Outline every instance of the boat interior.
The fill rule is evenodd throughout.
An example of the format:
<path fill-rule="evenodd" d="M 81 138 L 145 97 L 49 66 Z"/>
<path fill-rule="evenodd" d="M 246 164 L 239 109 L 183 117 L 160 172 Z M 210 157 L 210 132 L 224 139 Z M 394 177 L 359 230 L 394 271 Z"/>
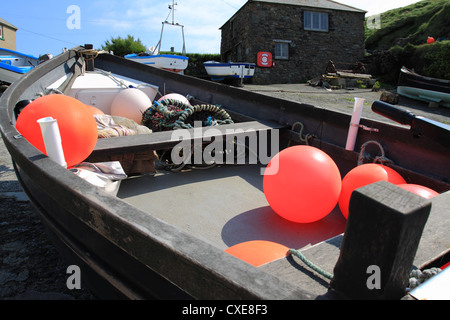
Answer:
<path fill-rule="evenodd" d="M 219 138 L 227 138 L 229 131 L 236 137 L 236 129 L 243 130 L 244 137 L 249 132 L 256 132 L 258 139 L 262 134 L 269 139 L 272 132 L 278 129 L 280 138 L 280 150 L 289 145 L 306 144 L 301 135 L 289 128 L 273 122 L 259 121 L 238 112 L 226 109 L 236 122 L 222 126 L 210 135 L 205 127 L 200 135 L 205 141 L 195 142 L 196 133 L 191 128 L 188 138 L 175 136 L 172 131 L 154 132 L 149 135 L 130 136 L 99 139 L 90 159 L 109 161 L 112 156 L 143 153 L 151 151 L 149 161 L 155 161 L 155 169 L 141 174 L 133 174 L 121 182 L 116 194 L 117 197 L 151 215 L 203 240 L 216 247 L 223 250 L 242 242 L 254 240 L 264 240 L 276 242 L 292 248 L 304 249 L 344 233 L 346 220 L 341 213 L 338 204 L 325 218 L 313 223 L 300 224 L 283 219 L 272 210 L 265 198 L 262 183 L 265 166 L 258 161 L 249 163 L 250 154 L 246 154 L 246 163 L 217 164 L 198 166 L 190 166 L 174 169 L 162 164 L 159 157 L 183 141 L 200 147 L 200 154 L 210 141 Z M 71 95 L 89 104 L 96 100 L 97 107 L 107 112 L 109 103 L 120 88 L 120 83 L 144 89 L 152 100 L 171 92 L 159 93 L 159 87 L 152 84 L 136 82 L 129 78 L 97 70 L 78 77 L 71 89 Z M 339 168 L 342 176 L 358 164 L 356 154 L 349 155 L 332 145 L 322 141 L 315 141 L 332 156 Z M 423 179 L 411 172 L 402 171 L 410 181 Z M 56 88 L 66 79 L 64 77 L 48 88 Z M 191 97 L 192 105 L 206 103 Z"/>

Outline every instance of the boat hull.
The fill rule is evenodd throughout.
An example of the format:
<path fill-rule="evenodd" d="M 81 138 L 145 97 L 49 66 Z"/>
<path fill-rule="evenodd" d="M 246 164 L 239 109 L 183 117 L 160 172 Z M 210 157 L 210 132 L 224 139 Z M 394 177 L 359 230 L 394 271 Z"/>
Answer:
<path fill-rule="evenodd" d="M 241 63 L 235 62 L 237 63 L 231 62 L 227 63 L 209 62 L 205 62 L 204 66 L 208 74 L 212 78 L 222 78 L 229 77 L 234 78 L 245 79 L 250 78 L 254 76 L 255 68 L 255 64 L 251 63 Z"/>
<path fill-rule="evenodd" d="M 187 68 L 188 64 L 188 58 L 183 56 L 171 55 L 167 55 L 139 56 L 134 54 L 125 56 L 127 59 L 158 68 L 177 73 L 181 73 Z"/>
<path fill-rule="evenodd" d="M 24 74 L 29 71 L 38 64 L 38 58 L 15 51 L 2 48 L 0 48 L 0 81 L 7 83 L 12 83 L 20 78 Z"/>
<path fill-rule="evenodd" d="M 445 107 L 450 107 L 450 81 L 448 80 L 422 76 L 411 71 L 404 67 L 401 70 L 399 78 L 397 92 L 401 95 L 410 98 L 430 103 L 430 102 L 438 104 Z"/>

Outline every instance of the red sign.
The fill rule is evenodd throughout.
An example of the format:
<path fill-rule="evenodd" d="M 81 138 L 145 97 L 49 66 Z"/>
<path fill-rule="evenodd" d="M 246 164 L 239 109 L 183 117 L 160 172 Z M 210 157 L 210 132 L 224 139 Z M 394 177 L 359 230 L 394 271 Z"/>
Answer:
<path fill-rule="evenodd" d="M 272 54 L 269 52 L 258 52 L 257 57 L 257 65 L 260 67 L 272 67 L 273 65 L 272 58 Z"/>

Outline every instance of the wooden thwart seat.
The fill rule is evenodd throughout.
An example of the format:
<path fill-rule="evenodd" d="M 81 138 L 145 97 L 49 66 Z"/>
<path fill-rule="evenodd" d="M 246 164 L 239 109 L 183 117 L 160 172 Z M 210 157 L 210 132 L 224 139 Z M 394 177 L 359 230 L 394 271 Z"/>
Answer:
<path fill-rule="evenodd" d="M 238 136 L 247 134 L 251 132 L 259 132 L 282 128 L 284 127 L 278 123 L 255 121 L 248 121 L 246 122 L 229 124 L 217 126 L 196 128 L 189 129 L 158 132 L 146 134 L 97 139 L 97 143 L 92 153 L 86 161 L 89 162 L 114 161 L 120 161 L 125 172 L 130 175 L 148 172 L 155 172 L 154 163 L 156 158 L 155 151 L 173 148 L 181 142 L 188 140 L 192 141 L 205 138 L 207 143 L 216 137 L 221 137 L 225 140 L 227 136 Z"/>
<path fill-rule="evenodd" d="M 170 131 L 156 132 L 149 134 L 127 136 L 102 139 L 98 139 L 97 143 L 92 154 L 96 156 L 110 154 L 115 154 L 132 153 L 147 150 L 158 150 L 170 148 L 175 146 L 187 137 L 192 140 L 203 137 L 208 138 L 220 136 L 224 137 L 254 131 L 258 132 L 282 128 L 282 125 L 274 123 L 255 121 L 250 121 L 242 123 L 237 123 L 211 127 L 206 127 L 190 129 L 186 129 L 186 134 L 181 136 L 176 133 L 177 130 Z M 202 134 L 199 138 L 199 132 L 200 128 Z"/>

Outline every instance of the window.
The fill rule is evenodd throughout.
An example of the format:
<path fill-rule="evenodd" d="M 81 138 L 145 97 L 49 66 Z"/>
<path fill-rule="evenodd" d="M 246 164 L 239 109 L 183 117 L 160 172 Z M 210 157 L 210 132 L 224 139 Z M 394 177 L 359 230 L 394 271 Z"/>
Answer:
<path fill-rule="evenodd" d="M 289 59 L 289 43 L 291 43 L 291 41 L 281 40 L 275 40 L 275 53 L 274 58 L 277 59 L 285 59 L 285 60 Z"/>
<path fill-rule="evenodd" d="M 328 14 L 326 13 L 314 12 L 305 11 L 304 14 L 304 30 L 321 31 L 328 31 Z"/>
<path fill-rule="evenodd" d="M 3 33 L 3 25 L 0 25 L 0 39 L 4 40 Z"/>

